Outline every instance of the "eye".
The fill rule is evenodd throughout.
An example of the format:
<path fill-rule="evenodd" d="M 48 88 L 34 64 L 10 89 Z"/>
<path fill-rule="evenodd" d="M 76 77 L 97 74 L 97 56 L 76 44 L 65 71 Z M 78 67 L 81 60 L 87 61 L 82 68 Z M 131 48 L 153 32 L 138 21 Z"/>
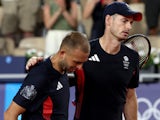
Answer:
<path fill-rule="evenodd" d="M 127 19 L 123 19 L 122 21 L 123 23 L 127 23 L 129 21 Z"/>
<path fill-rule="evenodd" d="M 83 63 L 81 62 L 75 62 L 75 64 L 79 65 Z"/>
<path fill-rule="evenodd" d="M 133 21 L 131 21 L 130 23 L 132 26 L 133 22 Z"/>

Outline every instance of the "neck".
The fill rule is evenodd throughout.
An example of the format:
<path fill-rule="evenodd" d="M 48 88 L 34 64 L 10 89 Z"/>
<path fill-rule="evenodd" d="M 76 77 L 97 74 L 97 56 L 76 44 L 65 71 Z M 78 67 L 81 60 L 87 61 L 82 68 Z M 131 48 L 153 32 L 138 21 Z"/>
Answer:
<path fill-rule="evenodd" d="M 64 74 L 65 71 L 60 67 L 59 63 L 59 59 L 58 54 L 54 54 L 56 55 L 50 57 L 50 58 L 52 65 L 53 68 L 62 74 Z"/>
<path fill-rule="evenodd" d="M 107 37 L 103 36 L 99 39 L 101 40 L 99 41 L 102 48 L 105 52 L 109 54 L 113 54 L 113 55 L 118 53 L 120 50 L 120 45 L 121 45 L 119 41 L 110 37 Z"/>

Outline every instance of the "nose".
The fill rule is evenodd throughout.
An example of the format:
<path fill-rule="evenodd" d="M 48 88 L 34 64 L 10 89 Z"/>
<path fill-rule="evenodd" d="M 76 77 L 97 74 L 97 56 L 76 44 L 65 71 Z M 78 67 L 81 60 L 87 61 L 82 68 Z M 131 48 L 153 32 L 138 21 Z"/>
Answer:
<path fill-rule="evenodd" d="M 128 30 L 131 30 L 132 28 L 132 23 L 130 22 L 128 22 L 127 26 Z"/>

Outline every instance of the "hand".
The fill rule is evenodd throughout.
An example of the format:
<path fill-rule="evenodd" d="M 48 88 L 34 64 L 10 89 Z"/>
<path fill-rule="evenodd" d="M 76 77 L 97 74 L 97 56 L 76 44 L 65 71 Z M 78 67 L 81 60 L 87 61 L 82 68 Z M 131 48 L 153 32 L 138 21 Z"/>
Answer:
<path fill-rule="evenodd" d="M 47 4 L 45 4 L 42 8 L 45 13 L 50 13 L 50 6 Z"/>
<path fill-rule="evenodd" d="M 57 0 L 57 3 L 62 10 L 62 11 L 66 11 L 66 4 L 65 0 Z"/>
<path fill-rule="evenodd" d="M 28 70 L 33 66 L 39 62 L 43 61 L 44 58 L 42 57 L 38 57 L 34 56 L 30 58 L 27 62 L 26 66 L 26 70 Z"/>

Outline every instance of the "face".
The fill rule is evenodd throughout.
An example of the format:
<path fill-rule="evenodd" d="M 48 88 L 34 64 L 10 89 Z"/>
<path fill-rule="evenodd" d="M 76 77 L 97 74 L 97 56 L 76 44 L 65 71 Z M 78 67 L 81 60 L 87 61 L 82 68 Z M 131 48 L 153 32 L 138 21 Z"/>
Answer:
<path fill-rule="evenodd" d="M 87 61 L 89 53 L 85 53 L 80 50 L 81 49 L 78 49 L 64 53 L 63 59 L 62 60 L 59 65 L 60 65 L 60 67 L 64 70 L 68 72 L 73 72 L 77 69 L 81 68 L 84 62 Z"/>
<path fill-rule="evenodd" d="M 125 17 L 121 15 L 116 14 L 112 16 L 111 15 L 110 26 L 110 32 L 116 37 L 120 40 L 128 39 L 127 38 L 128 36 L 131 29 L 132 29 L 133 19 L 132 17 Z"/>

